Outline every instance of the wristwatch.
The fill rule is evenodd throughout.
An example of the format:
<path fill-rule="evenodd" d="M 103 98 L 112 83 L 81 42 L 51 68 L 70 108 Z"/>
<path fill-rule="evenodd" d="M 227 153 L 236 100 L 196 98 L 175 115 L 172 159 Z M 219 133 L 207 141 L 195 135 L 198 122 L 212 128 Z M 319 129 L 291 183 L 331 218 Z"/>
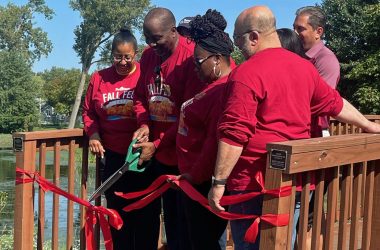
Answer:
<path fill-rule="evenodd" d="M 227 179 L 216 179 L 213 175 L 212 177 L 212 186 L 220 185 L 225 186 L 227 182 Z"/>

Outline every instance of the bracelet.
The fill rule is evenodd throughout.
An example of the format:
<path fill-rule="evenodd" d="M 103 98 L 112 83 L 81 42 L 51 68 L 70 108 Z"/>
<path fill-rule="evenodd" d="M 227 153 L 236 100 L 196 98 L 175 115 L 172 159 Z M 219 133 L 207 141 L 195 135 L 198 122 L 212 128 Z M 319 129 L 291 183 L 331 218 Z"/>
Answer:
<path fill-rule="evenodd" d="M 216 179 L 213 175 L 212 177 L 212 186 L 220 185 L 225 186 L 227 182 L 227 179 Z"/>

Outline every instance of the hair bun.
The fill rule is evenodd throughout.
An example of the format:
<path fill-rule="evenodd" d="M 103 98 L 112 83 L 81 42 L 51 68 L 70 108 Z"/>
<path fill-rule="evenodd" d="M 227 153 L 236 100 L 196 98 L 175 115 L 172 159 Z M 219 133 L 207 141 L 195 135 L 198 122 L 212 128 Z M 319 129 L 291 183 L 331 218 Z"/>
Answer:
<path fill-rule="evenodd" d="M 216 10 L 212 10 L 210 9 L 206 11 L 205 18 L 211 23 L 218 29 L 222 31 L 224 31 L 227 26 L 227 22 L 223 16 L 222 17 L 221 13 Z"/>
<path fill-rule="evenodd" d="M 120 28 L 119 32 L 124 32 L 131 33 L 130 29 L 127 28 L 127 27 L 124 27 Z"/>

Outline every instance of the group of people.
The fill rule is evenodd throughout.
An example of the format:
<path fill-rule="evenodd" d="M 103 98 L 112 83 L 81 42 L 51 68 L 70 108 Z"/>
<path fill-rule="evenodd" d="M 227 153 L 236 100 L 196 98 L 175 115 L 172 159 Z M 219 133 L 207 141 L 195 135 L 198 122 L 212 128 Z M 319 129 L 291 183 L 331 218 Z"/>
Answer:
<path fill-rule="evenodd" d="M 318 7 L 304 7 L 297 12 L 293 30 L 285 29 L 276 30 L 276 19 L 267 6 L 254 6 L 243 11 L 236 19 L 232 41 L 225 31 L 227 22 L 220 12 L 210 9 L 203 15 L 198 15 L 180 23 L 188 30 L 177 29 L 175 17 L 171 11 L 165 8 L 154 8 L 146 14 L 143 25 L 143 32 L 147 45 L 138 63 L 135 59 L 137 48 L 136 39 L 130 31 L 122 30 L 115 35 L 112 45 L 113 66 L 95 72 L 90 81 L 83 107 L 83 120 L 91 151 L 105 159 L 104 170 L 101 175 L 103 181 L 123 165 L 128 147 L 133 138 L 138 140 L 134 148 L 141 148 L 140 163 L 146 165 L 144 172 L 128 172 L 106 192 L 107 206 L 118 211 L 124 222 L 121 230 L 111 229 L 115 249 L 133 249 L 144 250 L 157 249 L 159 229 L 159 216 L 162 208 L 164 219 L 168 250 L 195 249 L 226 249 L 226 221 L 213 214 L 178 190 L 172 189 L 142 209 L 124 213 L 122 208 L 135 201 L 119 198 L 114 192 L 131 192 L 145 189 L 161 174 L 175 175 L 190 182 L 199 192 L 208 197 L 210 206 L 216 211 L 228 211 L 241 214 L 261 214 L 262 196 L 226 208 L 220 205 L 220 200 L 224 194 L 239 194 L 261 190 L 265 185 L 266 143 L 307 138 L 325 135 L 327 117 L 331 116 L 341 121 L 354 124 L 369 132 L 380 132 L 380 125 L 369 121 L 334 90 L 339 78 L 339 64 L 333 53 L 322 42 L 325 18 Z M 259 239 L 254 243 L 244 242 L 245 232 L 251 224 L 251 220 L 231 220 L 231 231 L 236 249 L 259 249 Z M 240 49 L 246 61 L 237 67 L 231 57 L 235 45 Z"/>

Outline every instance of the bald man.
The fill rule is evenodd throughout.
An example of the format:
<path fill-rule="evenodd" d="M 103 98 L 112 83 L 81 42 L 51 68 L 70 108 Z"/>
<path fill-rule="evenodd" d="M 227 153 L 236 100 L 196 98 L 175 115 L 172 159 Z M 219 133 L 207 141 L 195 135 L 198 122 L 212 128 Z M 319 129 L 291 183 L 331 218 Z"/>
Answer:
<path fill-rule="evenodd" d="M 234 39 L 235 44 L 239 47 L 247 60 L 232 72 L 229 76 L 224 110 L 219 122 L 218 129 L 219 141 L 217 157 L 214 173 L 213 184 L 208 196 L 210 205 L 216 212 L 225 210 L 219 203 L 227 185 L 228 190 L 233 194 L 237 194 L 263 190 L 266 162 L 266 143 L 273 142 L 310 138 L 310 125 L 311 115 L 330 115 L 341 121 L 355 124 L 370 132 L 380 132 L 380 125 L 370 122 L 351 105 L 340 97 L 339 93 L 328 86 L 320 76 L 314 66 L 306 60 L 282 48 L 276 32 L 276 23 L 274 15 L 267 6 L 256 6 L 245 10 L 239 15 L 235 22 Z M 259 249 L 259 237 L 254 244 L 243 241 L 245 234 L 253 220 L 236 220 L 231 222 L 231 228 L 236 250 L 245 249 Z M 258 197 L 229 207 L 230 212 L 244 214 L 261 214 L 262 197 Z"/>
<path fill-rule="evenodd" d="M 195 44 L 187 42 L 186 38 L 179 35 L 176 29 L 176 22 L 174 16 L 170 10 L 163 8 L 154 8 L 145 16 L 143 27 L 144 36 L 149 47 L 143 52 L 140 63 L 141 71 L 134 95 L 134 109 L 136 113 L 139 129 L 134 133 L 134 138 L 143 141 L 149 136 L 149 142 L 139 142 L 134 146 L 142 148 L 141 160 L 145 161 L 152 158 L 151 169 L 146 170 L 157 176 L 164 174 L 179 175 L 175 144 L 178 127 L 178 120 L 182 103 L 199 92 L 202 86 L 194 71 L 193 54 Z M 163 194 L 163 205 L 165 225 L 168 248 L 172 250 L 183 249 L 188 249 L 190 245 L 187 238 L 186 225 L 181 222 L 184 216 L 179 208 L 180 200 L 179 191 L 172 189 Z"/>

